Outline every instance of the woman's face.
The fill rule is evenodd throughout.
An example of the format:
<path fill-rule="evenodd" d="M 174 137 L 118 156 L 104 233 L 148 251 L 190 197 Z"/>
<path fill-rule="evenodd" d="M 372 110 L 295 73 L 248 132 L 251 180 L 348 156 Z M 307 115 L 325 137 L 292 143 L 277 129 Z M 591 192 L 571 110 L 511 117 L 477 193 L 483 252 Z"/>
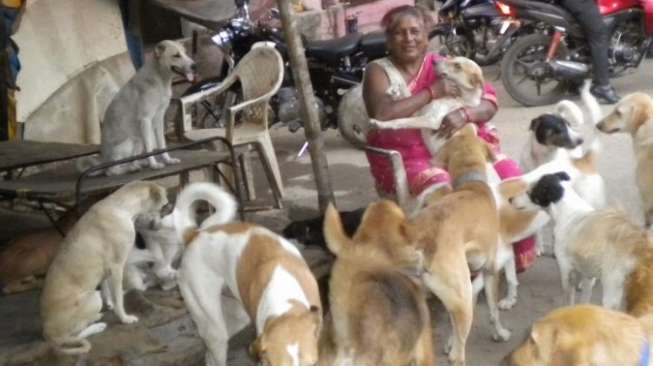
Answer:
<path fill-rule="evenodd" d="M 428 37 L 423 22 L 418 18 L 408 15 L 404 15 L 396 21 L 394 28 L 390 31 L 387 43 L 389 52 L 395 60 L 401 63 L 414 61 L 422 59 L 428 47 Z"/>

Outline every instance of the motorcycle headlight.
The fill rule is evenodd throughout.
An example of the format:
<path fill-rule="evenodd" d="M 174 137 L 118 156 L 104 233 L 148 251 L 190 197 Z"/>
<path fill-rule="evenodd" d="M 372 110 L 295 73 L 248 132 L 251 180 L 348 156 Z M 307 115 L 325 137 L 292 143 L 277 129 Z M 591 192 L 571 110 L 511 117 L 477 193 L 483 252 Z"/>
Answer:
<path fill-rule="evenodd" d="M 231 30 L 227 29 L 219 32 L 211 38 L 212 42 L 221 48 L 228 47 L 233 40 L 234 36 L 233 32 Z"/>

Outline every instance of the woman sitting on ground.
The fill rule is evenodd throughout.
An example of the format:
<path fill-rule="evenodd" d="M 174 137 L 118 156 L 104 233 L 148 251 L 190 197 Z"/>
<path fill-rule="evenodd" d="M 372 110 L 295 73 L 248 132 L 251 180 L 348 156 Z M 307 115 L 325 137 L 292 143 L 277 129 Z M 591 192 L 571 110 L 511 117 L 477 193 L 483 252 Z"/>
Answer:
<path fill-rule="evenodd" d="M 455 87 L 438 76 L 434 65 L 442 56 L 428 52 L 428 27 L 431 18 L 422 9 L 411 6 L 401 6 L 387 13 L 382 22 L 386 29 L 388 57 L 371 62 L 366 68 L 363 86 L 363 96 L 369 117 L 382 121 L 410 117 L 434 99 L 457 94 Z M 418 129 L 380 129 L 369 132 L 367 137 L 368 145 L 398 151 L 402 156 L 411 195 L 416 196 L 430 186 L 450 183 L 450 177 L 446 170 L 431 164 L 433 159 Z M 487 122 L 496 114 L 498 106 L 494 88 L 486 83 L 480 106 L 461 108 L 450 113 L 443 119 L 441 126 L 437 132 L 440 136 L 448 138 L 457 130 L 467 123 L 475 123 L 478 128 L 478 136 L 487 142 L 494 148 L 498 159 L 494 166 L 499 178 L 504 179 L 521 175 L 521 170 L 516 162 L 499 153 L 499 139 L 494 127 Z M 385 196 L 393 196 L 395 192 L 392 166 L 385 157 L 368 153 L 367 158 L 379 192 Z M 529 238 L 515 244 L 515 253 L 518 271 L 522 271 L 533 263 L 535 256 L 534 238 Z"/>

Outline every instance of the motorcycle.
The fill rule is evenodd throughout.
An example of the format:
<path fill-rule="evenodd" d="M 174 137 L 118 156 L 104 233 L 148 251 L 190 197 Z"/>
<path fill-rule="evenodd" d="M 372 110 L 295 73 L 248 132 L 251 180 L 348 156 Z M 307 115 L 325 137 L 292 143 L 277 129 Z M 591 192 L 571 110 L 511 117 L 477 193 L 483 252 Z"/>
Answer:
<path fill-rule="evenodd" d="M 446 0 L 438 12 L 438 24 L 430 33 L 429 39 L 437 35 L 443 48 L 440 52 L 450 55 L 467 57 L 472 59 L 482 66 L 494 64 L 499 60 L 517 28 L 513 26 L 513 22 L 507 21 L 502 15 L 494 0 Z"/>
<path fill-rule="evenodd" d="M 534 33 L 520 38 L 508 49 L 501 63 L 501 77 L 506 90 L 516 101 L 526 106 L 536 106 L 554 103 L 561 99 L 569 92 L 577 89 L 584 79 L 591 76 L 591 60 L 589 47 L 583 31 L 572 15 L 555 3 L 527 0 L 500 0 L 512 9 L 513 17 L 543 24 L 545 28 L 543 32 Z M 622 75 L 629 69 L 638 67 L 646 54 L 653 34 L 653 0 L 597 0 L 604 21 L 609 29 L 609 55 L 610 77 L 617 77 Z"/>
<path fill-rule="evenodd" d="M 366 34 L 352 33 L 340 38 L 320 41 L 303 40 L 310 75 L 315 91 L 322 128 L 337 128 L 337 107 L 345 91 L 361 82 L 364 69 L 368 62 L 385 55 L 385 34 L 380 32 Z M 251 20 L 247 0 L 236 0 L 237 14 L 212 37 L 213 42 L 222 50 L 226 60 L 220 73 L 215 77 L 192 86 L 186 93 L 193 93 L 215 85 L 226 76 L 234 66 L 251 48 L 254 43 L 263 41 L 272 43 L 281 54 L 286 64 L 283 86 L 271 102 L 272 108 L 276 116 L 273 120 L 283 123 L 293 133 L 303 126 L 300 116 L 300 107 L 288 60 L 288 49 L 282 31 L 277 27 L 269 25 L 271 19 L 278 19 L 278 11 L 272 10 L 267 18 L 257 22 Z M 207 102 L 203 104 L 206 110 L 205 115 L 213 116 L 214 123 L 220 125 L 222 119 L 221 110 L 235 102 L 235 93 L 230 94 L 222 101 L 215 103 Z"/>

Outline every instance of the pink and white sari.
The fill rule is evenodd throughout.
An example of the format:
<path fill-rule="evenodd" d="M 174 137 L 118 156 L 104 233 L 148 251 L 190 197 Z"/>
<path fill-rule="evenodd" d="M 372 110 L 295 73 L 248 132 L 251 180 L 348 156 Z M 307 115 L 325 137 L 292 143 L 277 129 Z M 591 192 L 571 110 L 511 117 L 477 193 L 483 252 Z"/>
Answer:
<path fill-rule="evenodd" d="M 368 145 L 398 151 L 402 156 L 406 172 L 408 184 L 412 195 L 416 196 L 427 188 L 433 185 L 450 182 L 450 177 L 447 171 L 432 164 L 433 158 L 422 139 L 421 131 L 417 129 L 385 130 L 380 129 L 369 131 L 367 138 Z M 387 91 L 395 100 L 404 98 L 416 94 L 429 87 L 439 77 L 433 63 L 443 57 L 430 53 L 425 56 L 420 69 L 414 79 L 407 83 L 401 74 L 388 58 L 372 61 L 384 68 L 390 82 L 390 86 Z M 499 159 L 494 166 L 497 173 L 501 179 L 505 179 L 522 175 L 521 169 L 515 161 L 500 154 L 500 142 L 496 130 L 492 124 L 485 122 L 477 123 L 478 129 L 478 136 L 493 146 Z M 392 165 L 385 157 L 369 153 L 367 155 L 371 172 L 375 180 L 378 190 L 388 195 L 393 195 L 395 191 Z M 515 244 L 515 253 L 518 272 L 522 271 L 533 263 L 535 258 L 535 244 L 532 237 Z M 482 99 L 489 101 L 497 105 L 496 90 L 486 82 Z"/>

